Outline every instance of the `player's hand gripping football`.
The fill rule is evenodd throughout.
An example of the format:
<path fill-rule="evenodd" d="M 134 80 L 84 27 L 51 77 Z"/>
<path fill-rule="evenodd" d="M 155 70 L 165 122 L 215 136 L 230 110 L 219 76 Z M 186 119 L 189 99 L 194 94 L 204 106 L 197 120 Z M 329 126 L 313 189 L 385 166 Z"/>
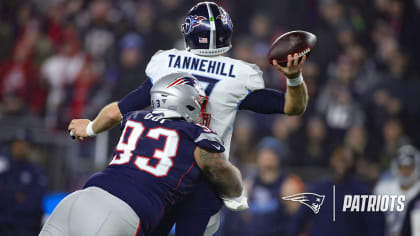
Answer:
<path fill-rule="evenodd" d="M 288 57 L 287 66 L 284 67 L 280 65 L 277 61 L 278 60 L 273 59 L 273 65 L 287 77 L 287 78 L 292 79 L 298 77 L 306 60 L 306 55 L 303 55 L 299 63 L 299 56 L 296 52 L 294 55 L 289 54 Z"/>
<path fill-rule="evenodd" d="M 86 129 L 91 120 L 88 119 L 73 119 L 70 123 L 68 127 L 68 131 L 69 131 L 71 136 L 79 140 L 83 140 L 84 138 L 89 137 L 87 133 L 86 134 Z"/>

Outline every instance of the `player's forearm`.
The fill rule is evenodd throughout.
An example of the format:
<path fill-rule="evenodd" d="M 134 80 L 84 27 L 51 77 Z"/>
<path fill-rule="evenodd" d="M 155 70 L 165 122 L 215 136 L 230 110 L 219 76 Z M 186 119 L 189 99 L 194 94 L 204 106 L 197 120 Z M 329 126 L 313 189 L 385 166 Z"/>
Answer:
<path fill-rule="evenodd" d="M 241 196 L 243 186 L 242 185 L 242 181 L 240 171 L 235 167 L 231 164 L 226 161 L 226 165 L 220 166 L 214 168 L 210 168 L 206 173 L 206 175 L 209 179 L 217 188 L 220 193 L 223 197 L 231 198 L 235 198 Z"/>
<path fill-rule="evenodd" d="M 284 108 L 284 113 L 288 115 L 299 115 L 303 113 L 306 109 L 306 108 L 308 101 L 308 95 L 307 88 L 305 82 L 304 82 L 297 86 L 289 86 L 287 87 L 285 103 Z"/>
<path fill-rule="evenodd" d="M 224 158 L 222 153 L 214 153 L 208 152 L 205 150 L 200 148 L 196 151 L 196 155 L 200 158 L 196 158 L 197 164 L 201 169 L 203 174 L 207 177 L 209 181 L 215 185 L 217 189 L 223 197 L 231 198 L 235 198 L 241 196 L 243 187 L 242 184 L 242 179 L 240 171 Z"/>
<path fill-rule="evenodd" d="M 113 102 L 104 107 L 99 113 L 93 122 L 92 127 L 93 131 L 96 133 L 100 133 L 104 131 L 108 130 L 120 123 L 122 118 L 122 115 L 118 106 L 117 102 Z"/>

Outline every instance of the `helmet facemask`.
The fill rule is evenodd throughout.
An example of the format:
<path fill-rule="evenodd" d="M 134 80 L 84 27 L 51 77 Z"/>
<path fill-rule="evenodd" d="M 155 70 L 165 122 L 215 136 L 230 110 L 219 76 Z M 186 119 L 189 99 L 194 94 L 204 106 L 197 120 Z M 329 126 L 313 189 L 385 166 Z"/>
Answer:
<path fill-rule="evenodd" d="M 211 118 L 211 114 L 207 112 L 208 96 L 201 96 L 201 110 L 200 119 L 199 123 L 207 127 L 211 126 L 210 125 Z"/>
<path fill-rule="evenodd" d="M 419 180 L 420 176 L 420 155 L 419 151 L 410 145 L 406 145 L 401 147 L 398 151 L 397 157 L 393 160 L 392 167 L 392 172 L 397 179 L 401 187 L 409 188 Z"/>

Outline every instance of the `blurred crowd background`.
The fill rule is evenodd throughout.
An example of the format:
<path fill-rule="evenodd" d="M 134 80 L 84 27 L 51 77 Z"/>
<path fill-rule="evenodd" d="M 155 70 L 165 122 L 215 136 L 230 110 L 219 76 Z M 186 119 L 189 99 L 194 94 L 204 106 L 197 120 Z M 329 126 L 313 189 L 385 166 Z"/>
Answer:
<path fill-rule="evenodd" d="M 331 224 L 330 212 L 318 215 L 316 220 L 325 219 L 321 224 L 308 224 L 310 216 L 295 203 L 281 200 L 282 196 L 313 189 L 321 191 L 329 182 L 337 184 L 337 194 L 371 193 L 380 182 L 397 180 L 396 174 L 390 170 L 399 150 L 404 145 L 420 146 L 420 103 L 417 99 L 420 94 L 420 69 L 416 56 L 420 55 L 420 0 L 270 0 L 260 1 L 238 0 L 215 1 L 230 13 L 234 26 L 233 47 L 228 56 L 256 64 L 263 70 L 266 87 L 285 90 L 286 84 L 280 73 L 267 63 L 266 55 L 272 41 L 281 34 L 291 30 L 307 30 L 317 35 L 318 42 L 303 69 L 304 78 L 309 90 L 309 105 L 304 115 L 296 117 L 240 112 L 235 126 L 230 159 L 242 170 L 250 193 L 250 210 L 240 213 L 224 212 L 220 235 L 298 235 L 307 230 L 309 235 L 382 235 L 384 230 L 390 235 L 390 222 L 382 222 L 379 215 L 364 217 L 356 216 Z M 141 84 L 146 78 L 144 71 L 149 59 L 158 49 L 184 48 L 180 27 L 188 10 L 198 1 L 186 0 L 15 0 L 0 1 L 0 134 L 0 235 L 35 235 L 39 227 L 42 215 L 52 209 L 62 194 L 80 188 L 90 174 L 104 167 L 111 157 L 110 152 L 118 137 L 118 127 L 108 134 L 81 142 L 72 141 L 65 129 L 72 118 L 93 118 L 103 106 L 110 102 L 118 100 Z M 331 207 L 331 199 L 326 199 L 324 208 Z M 403 193 L 412 187 L 400 187 Z M 416 171 L 419 163 L 415 162 L 412 169 Z M 372 228 L 371 232 L 364 234 L 365 228 Z"/>

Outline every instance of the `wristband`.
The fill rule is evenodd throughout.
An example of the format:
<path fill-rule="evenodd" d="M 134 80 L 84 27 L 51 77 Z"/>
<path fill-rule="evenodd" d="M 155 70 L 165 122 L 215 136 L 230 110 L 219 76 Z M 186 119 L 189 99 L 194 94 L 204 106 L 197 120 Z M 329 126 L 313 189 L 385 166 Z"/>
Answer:
<path fill-rule="evenodd" d="M 92 121 L 90 122 L 89 123 L 86 128 L 86 132 L 89 137 L 95 136 L 96 134 L 93 130 L 93 123 Z"/>
<path fill-rule="evenodd" d="M 287 85 L 288 86 L 298 86 L 303 83 L 303 78 L 302 73 L 298 73 L 300 74 L 295 78 L 294 79 L 290 79 L 286 77 Z"/>

